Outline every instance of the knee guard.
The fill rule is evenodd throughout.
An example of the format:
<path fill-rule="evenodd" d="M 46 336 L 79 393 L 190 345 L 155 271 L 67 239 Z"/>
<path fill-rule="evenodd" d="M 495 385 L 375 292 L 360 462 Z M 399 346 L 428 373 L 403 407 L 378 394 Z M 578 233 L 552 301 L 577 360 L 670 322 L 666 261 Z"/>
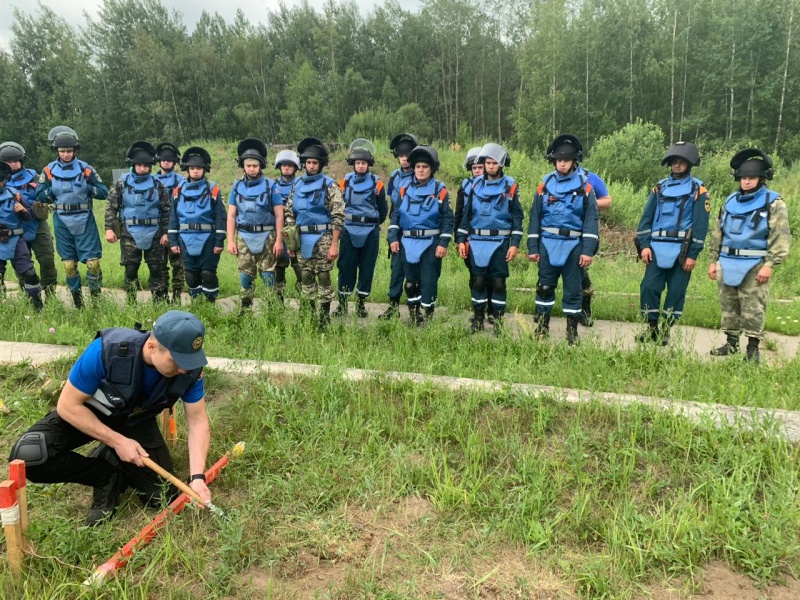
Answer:
<path fill-rule="evenodd" d="M 330 273 L 330 271 L 324 271 L 317 274 L 319 285 L 321 287 L 331 287 L 332 283 Z"/>
<path fill-rule="evenodd" d="M 100 259 L 94 258 L 92 259 L 88 259 L 86 263 L 87 265 L 88 272 L 94 275 L 101 275 L 102 273 L 100 262 Z"/>
<path fill-rule="evenodd" d="M 133 281 L 138 279 L 138 265 L 130 264 L 126 264 L 124 267 L 124 273 L 125 279 L 129 281 Z"/>
<path fill-rule="evenodd" d="M 150 274 L 150 280 L 156 279 L 156 280 L 164 278 L 166 275 L 165 270 L 166 272 L 165 265 L 161 263 L 148 263 L 148 267 Z"/>
<path fill-rule="evenodd" d="M 477 292 L 483 292 L 487 291 L 487 278 L 483 275 L 475 275 L 473 278 L 473 288 Z"/>
<path fill-rule="evenodd" d="M 407 298 L 409 302 L 419 302 L 421 294 L 420 286 L 419 282 L 406 281 L 404 286 Z"/>
<path fill-rule="evenodd" d="M 584 297 L 592 297 L 595 291 L 590 281 L 588 288 L 583 288 L 582 291 Z"/>
<path fill-rule="evenodd" d="M 23 434 L 13 447 L 8 461 L 19 459 L 25 461 L 27 467 L 34 467 L 45 463 L 48 458 L 48 453 L 45 433 L 40 431 L 35 431 Z"/>
<path fill-rule="evenodd" d="M 506 294 L 506 279 L 501 277 L 492 279 L 492 291 L 497 294 Z"/>
<path fill-rule="evenodd" d="M 545 285 L 540 283 L 537 283 L 536 293 L 541 299 L 549 301 L 555 298 L 556 286 Z"/>
<path fill-rule="evenodd" d="M 192 271 L 186 271 L 185 275 L 186 283 L 190 290 L 195 289 L 200 287 L 201 282 L 199 273 Z"/>
<path fill-rule="evenodd" d="M 211 292 L 215 293 L 218 292 L 219 284 L 219 280 L 216 272 L 212 271 L 204 270 L 201 273 L 201 277 L 202 287 L 204 288 L 204 292 Z"/>
<path fill-rule="evenodd" d="M 26 289 L 31 288 L 38 288 L 39 286 L 40 280 L 34 268 L 32 268 L 27 271 L 21 274 L 20 277 L 22 280 Z"/>
<path fill-rule="evenodd" d="M 242 290 L 246 290 L 252 288 L 253 284 L 253 278 L 249 274 L 242 272 L 239 273 L 240 279 L 240 285 Z"/>
<path fill-rule="evenodd" d="M 302 285 L 310 286 L 315 284 L 315 278 L 314 273 L 310 270 L 303 269 L 301 272 L 301 281 Z"/>
<path fill-rule="evenodd" d="M 63 263 L 66 277 L 73 277 L 78 275 L 78 265 L 77 261 L 71 260 L 64 260 Z"/>
<path fill-rule="evenodd" d="M 265 271 L 260 273 L 260 275 L 266 287 L 271 288 L 275 287 L 276 283 L 276 276 L 274 272 Z"/>

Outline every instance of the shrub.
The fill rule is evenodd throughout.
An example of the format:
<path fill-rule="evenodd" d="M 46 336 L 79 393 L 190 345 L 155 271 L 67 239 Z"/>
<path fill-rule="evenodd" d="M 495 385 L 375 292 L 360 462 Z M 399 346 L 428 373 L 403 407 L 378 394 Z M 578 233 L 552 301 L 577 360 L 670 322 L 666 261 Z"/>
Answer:
<path fill-rule="evenodd" d="M 585 162 L 586 168 L 596 172 L 608 182 L 630 182 L 636 189 L 649 187 L 666 175 L 666 169 L 660 165 L 665 149 L 663 132 L 657 125 L 638 120 L 614 133 L 599 139 L 591 149 L 591 154 Z"/>

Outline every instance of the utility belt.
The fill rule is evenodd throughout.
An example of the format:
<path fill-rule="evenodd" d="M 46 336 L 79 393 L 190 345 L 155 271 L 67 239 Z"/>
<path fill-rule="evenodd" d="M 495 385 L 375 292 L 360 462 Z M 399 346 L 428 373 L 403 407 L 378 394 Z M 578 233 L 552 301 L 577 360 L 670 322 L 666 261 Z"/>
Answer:
<path fill-rule="evenodd" d="M 769 255 L 767 250 L 742 249 L 732 248 L 724 245 L 720 247 L 720 253 L 730 256 L 757 257 L 763 257 Z"/>
<path fill-rule="evenodd" d="M 373 224 L 379 224 L 379 219 L 375 217 L 371 217 L 351 216 L 346 215 L 344 220 L 350 221 L 354 223 Z"/>
<path fill-rule="evenodd" d="M 159 219 L 154 219 L 150 218 L 144 219 L 133 218 L 131 219 L 127 219 L 123 222 L 127 226 L 134 225 L 145 226 L 160 225 Z"/>
<path fill-rule="evenodd" d="M 8 243 L 11 237 L 19 236 L 23 234 L 23 228 L 13 229 L 8 228 L 5 226 L 0 226 L 0 243 Z"/>
<path fill-rule="evenodd" d="M 270 232 L 275 230 L 275 225 L 263 225 L 241 224 L 237 224 L 237 228 L 241 231 L 252 233 Z"/>
<path fill-rule="evenodd" d="M 331 224 L 319 224 L 317 225 L 299 226 L 298 229 L 300 233 L 318 233 L 323 232 L 332 231 L 333 229 Z"/>
<path fill-rule="evenodd" d="M 470 229 L 470 235 L 481 236 L 510 236 L 512 232 L 510 230 L 488 229 Z"/>
<path fill-rule="evenodd" d="M 663 237 L 683 239 L 687 239 L 691 234 L 691 230 L 662 229 L 658 230 L 652 231 L 651 236 L 654 237 Z"/>
<path fill-rule="evenodd" d="M 579 238 L 583 235 L 583 231 L 577 231 L 571 230 L 564 228 L 542 227 L 542 231 L 550 234 L 564 236 L 574 238 Z"/>
<path fill-rule="evenodd" d="M 402 233 L 403 236 L 414 237 L 430 237 L 435 236 L 440 234 L 440 229 L 427 229 L 425 230 L 419 229 L 417 230 L 403 230 Z"/>
<path fill-rule="evenodd" d="M 89 210 L 91 206 L 87 203 L 80 203 L 78 204 L 55 204 L 54 206 L 56 210 L 65 212 L 72 211 Z"/>
<path fill-rule="evenodd" d="M 182 231 L 190 230 L 188 231 L 215 231 L 215 226 L 211 224 L 190 223 L 186 224 L 181 223 L 178 228 Z"/>

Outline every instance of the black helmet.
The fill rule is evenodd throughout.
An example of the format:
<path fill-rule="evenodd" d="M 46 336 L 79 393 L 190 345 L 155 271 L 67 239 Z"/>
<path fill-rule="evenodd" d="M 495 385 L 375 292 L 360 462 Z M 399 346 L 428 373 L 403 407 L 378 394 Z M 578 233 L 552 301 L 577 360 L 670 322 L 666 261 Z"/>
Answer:
<path fill-rule="evenodd" d="M 393 152 L 394 156 L 398 157 L 402 155 L 408 155 L 413 149 L 419 145 L 419 140 L 415 135 L 408 133 L 399 133 L 391 141 L 389 147 Z"/>
<path fill-rule="evenodd" d="M 743 177 L 762 177 L 771 181 L 774 175 L 773 164 L 771 157 L 761 150 L 756 148 L 749 148 L 741 150 L 734 155 L 730 161 L 730 165 L 734 170 L 733 176 L 737 182 Z"/>
<path fill-rule="evenodd" d="M 349 147 L 349 153 L 347 159 L 347 164 L 353 166 L 356 160 L 362 160 L 367 162 L 369 166 L 374 166 L 374 156 L 376 149 L 374 145 L 368 140 L 361 138 L 352 141 Z"/>
<path fill-rule="evenodd" d="M 0 144 L 0 160 L 7 163 L 15 161 L 18 161 L 24 164 L 26 157 L 25 149 L 19 144 L 9 141 Z"/>
<path fill-rule="evenodd" d="M 48 139 L 53 150 L 57 150 L 60 148 L 69 148 L 73 149 L 77 152 L 80 148 L 79 140 L 76 132 L 72 128 L 62 125 L 52 128 L 48 134 Z"/>
<path fill-rule="evenodd" d="M 169 142 L 161 142 L 155 149 L 155 155 L 156 161 L 163 161 L 180 162 L 181 158 L 181 154 L 179 148 L 175 145 Z"/>
<path fill-rule="evenodd" d="M 305 163 L 305 159 L 318 159 L 321 168 L 325 167 L 328 163 L 328 159 L 329 153 L 327 148 L 321 140 L 315 137 L 306 137 L 297 145 L 297 151 L 300 156 L 301 163 Z"/>
<path fill-rule="evenodd" d="M 77 139 L 78 137 L 77 133 L 71 128 L 62 124 L 51 129 L 48 135 L 48 141 L 52 144 L 52 143 L 57 135 L 63 133 L 68 133 L 72 135 Z"/>
<path fill-rule="evenodd" d="M 581 140 L 576 136 L 569 133 L 558 135 L 547 148 L 547 159 L 552 163 L 559 159 L 573 159 L 580 163 L 583 159 L 583 148 Z"/>
<path fill-rule="evenodd" d="M 439 170 L 440 165 L 438 153 L 432 146 L 417 146 L 408 153 L 408 161 L 413 167 L 416 163 L 421 162 L 426 163 L 430 165 L 433 173 Z"/>
<path fill-rule="evenodd" d="M 698 148 L 693 143 L 689 142 L 680 141 L 671 145 L 666 152 L 661 162 L 662 166 L 670 165 L 674 158 L 679 158 L 688 162 L 691 166 L 696 167 L 700 165 L 701 159 Z"/>
<path fill-rule="evenodd" d="M 262 169 L 266 167 L 267 147 L 265 143 L 261 140 L 256 138 L 246 138 L 239 143 L 237 147 L 238 161 L 239 167 L 244 167 L 244 163 L 245 159 L 252 159 L 258 161 Z"/>
<path fill-rule="evenodd" d="M 132 143 L 126 153 L 126 163 L 129 165 L 142 164 L 153 165 L 155 162 L 156 149 L 149 143 L 145 141 L 140 140 Z"/>
<path fill-rule="evenodd" d="M 183 153 L 181 164 L 181 169 L 187 172 L 189 167 L 203 167 L 207 173 L 211 171 L 211 158 L 209 153 L 203 148 L 198 146 L 187 148 L 187 150 Z"/>
<path fill-rule="evenodd" d="M 0 161 L 0 182 L 4 182 L 7 181 L 13 172 L 10 166 L 4 161 Z"/>

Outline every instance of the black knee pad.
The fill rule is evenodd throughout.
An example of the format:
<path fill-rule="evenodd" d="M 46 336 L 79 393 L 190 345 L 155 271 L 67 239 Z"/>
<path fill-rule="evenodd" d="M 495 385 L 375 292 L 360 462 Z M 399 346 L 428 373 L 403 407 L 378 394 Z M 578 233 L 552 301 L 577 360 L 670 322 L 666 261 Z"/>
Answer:
<path fill-rule="evenodd" d="M 582 281 L 581 286 L 584 291 L 591 289 L 592 283 L 587 269 L 583 269 L 582 274 Z"/>
<path fill-rule="evenodd" d="M 540 298 L 544 300 L 550 300 L 554 298 L 556 290 L 556 286 L 545 285 L 540 283 L 537 283 L 536 291 Z"/>
<path fill-rule="evenodd" d="M 165 272 L 164 265 L 160 263 L 149 263 L 148 267 L 150 274 L 150 279 L 159 279 L 165 276 Z"/>
<path fill-rule="evenodd" d="M 201 283 L 200 274 L 194 271 L 186 271 L 185 275 L 186 283 L 189 288 L 196 288 L 200 287 Z"/>
<path fill-rule="evenodd" d="M 501 277 L 492 279 L 492 291 L 499 294 L 506 293 L 506 279 Z"/>
<path fill-rule="evenodd" d="M 39 285 L 40 281 L 39 277 L 34 269 L 32 268 L 20 275 L 25 285 L 30 286 L 35 286 Z"/>
<path fill-rule="evenodd" d="M 476 291 L 481 292 L 485 292 L 488 287 L 488 283 L 487 278 L 483 275 L 475 275 L 473 279 L 473 287 Z"/>
<path fill-rule="evenodd" d="M 139 264 L 124 264 L 125 277 L 127 280 L 132 281 L 138 279 L 138 274 Z"/>
<path fill-rule="evenodd" d="M 303 269 L 301 272 L 301 283 L 304 285 L 314 285 L 315 281 L 315 277 L 314 273 L 310 270 Z"/>
<path fill-rule="evenodd" d="M 201 277 L 202 285 L 207 288 L 215 288 L 219 286 L 219 281 L 217 273 L 213 271 L 203 270 L 201 273 Z"/>
<path fill-rule="evenodd" d="M 319 273 L 318 274 L 318 282 L 320 286 L 325 287 L 329 287 L 332 285 L 330 273 L 329 271 L 324 271 Z"/>
<path fill-rule="evenodd" d="M 41 465 L 47 461 L 48 455 L 46 436 L 44 432 L 38 431 L 24 433 L 13 447 L 8 461 L 19 459 L 25 461 L 27 467 L 33 467 Z"/>
<path fill-rule="evenodd" d="M 419 282 L 406 281 L 404 285 L 406 296 L 409 298 L 413 298 L 419 295 Z"/>

